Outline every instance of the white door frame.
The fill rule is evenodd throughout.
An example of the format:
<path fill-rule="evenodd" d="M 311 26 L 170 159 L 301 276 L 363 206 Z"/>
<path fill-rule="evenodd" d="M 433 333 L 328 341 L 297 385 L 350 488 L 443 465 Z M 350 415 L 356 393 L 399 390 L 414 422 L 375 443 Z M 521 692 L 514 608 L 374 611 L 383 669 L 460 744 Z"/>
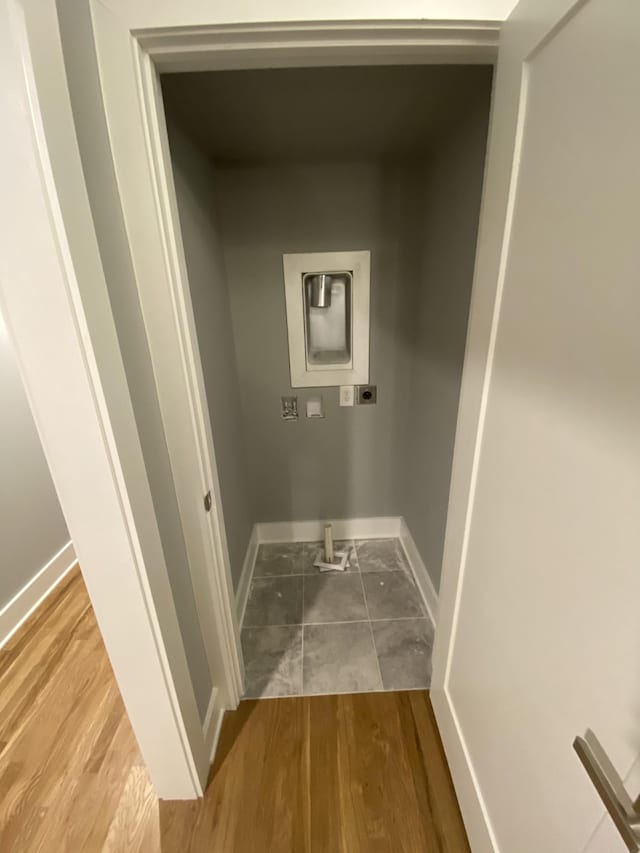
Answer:
<path fill-rule="evenodd" d="M 142 9 L 124 0 L 90 0 L 104 102 L 117 177 L 155 373 L 177 494 L 190 556 L 203 633 L 213 657 L 216 637 L 224 637 L 216 683 L 227 682 L 227 707 L 234 707 L 240 695 L 241 657 L 211 426 L 209 419 L 178 215 L 159 79 L 160 72 L 269 67 L 382 64 L 475 63 L 491 64 L 496 60 L 499 22 L 401 21 L 317 22 L 265 24 L 213 25 L 196 0 L 171 6 L 162 3 Z M 205 492 L 211 489 L 214 497 L 212 512 L 207 517 L 195 511 Z"/>

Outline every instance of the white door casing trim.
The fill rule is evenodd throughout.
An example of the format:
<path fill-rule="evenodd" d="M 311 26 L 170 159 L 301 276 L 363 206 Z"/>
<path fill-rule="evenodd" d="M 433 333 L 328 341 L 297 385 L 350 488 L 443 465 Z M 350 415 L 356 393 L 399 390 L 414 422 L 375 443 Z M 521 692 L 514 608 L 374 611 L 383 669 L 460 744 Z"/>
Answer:
<path fill-rule="evenodd" d="M 169 295 L 172 314 L 158 317 L 156 287 L 139 288 L 171 463 L 184 532 L 199 618 L 213 683 L 220 688 L 223 707 L 236 708 L 242 694 L 243 666 L 239 648 L 239 631 L 233 605 L 233 587 L 211 425 L 206 405 L 206 393 L 197 343 L 195 322 L 184 256 L 159 79 L 150 58 L 139 52 L 136 57 L 149 161 L 154 177 L 155 203 L 166 271 L 169 277 Z M 203 512 L 202 500 L 209 490 L 213 498 L 209 512 Z M 175 347 L 167 345 L 173 336 Z"/>
<path fill-rule="evenodd" d="M 412 64 L 439 63 L 490 64 L 495 61 L 501 21 L 455 21 L 424 18 L 420 20 L 371 20 L 349 21 L 321 20 L 209 24 L 200 17 L 201 23 L 183 27 L 180 22 L 186 3 L 178 14 L 165 8 L 153 20 L 148 17 L 145 24 L 123 0 L 112 0 L 106 5 L 120 17 L 137 40 L 139 48 L 149 55 L 160 73 L 207 70 L 345 65 Z"/>

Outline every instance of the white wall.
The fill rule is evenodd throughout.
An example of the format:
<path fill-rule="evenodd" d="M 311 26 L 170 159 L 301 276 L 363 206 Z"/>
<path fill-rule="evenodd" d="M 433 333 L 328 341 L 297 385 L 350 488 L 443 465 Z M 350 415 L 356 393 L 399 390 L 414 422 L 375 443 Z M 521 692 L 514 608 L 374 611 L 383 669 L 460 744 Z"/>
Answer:
<path fill-rule="evenodd" d="M 251 503 L 246 461 L 247 450 L 241 408 L 230 304 L 222 249 L 216 220 L 215 199 L 216 191 L 212 166 L 197 147 L 193 145 L 177 125 L 169 123 L 168 129 L 175 186 L 188 275 L 202 365 L 222 498 L 222 507 L 234 588 L 237 590 L 253 524 L 256 520 Z"/>
<path fill-rule="evenodd" d="M 0 315 L 0 539 L 2 550 L 0 558 L 0 609 L 32 579 L 69 540 L 69 536 L 18 370 L 8 332 Z"/>

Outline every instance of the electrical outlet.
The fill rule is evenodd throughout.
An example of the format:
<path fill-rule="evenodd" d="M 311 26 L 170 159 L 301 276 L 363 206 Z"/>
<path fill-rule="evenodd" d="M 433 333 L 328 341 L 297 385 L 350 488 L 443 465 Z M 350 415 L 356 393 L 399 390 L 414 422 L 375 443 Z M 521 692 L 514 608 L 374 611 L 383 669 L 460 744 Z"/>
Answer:
<path fill-rule="evenodd" d="M 339 405 L 342 407 L 350 407 L 354 406 L 355 398 L 355 389 L 353 385 L 344 385 L 339 387 Z"/>
<path fill-rule="evenodd" d="M 358 394 L 357 399 L 359 405 L 375 404 L 377 401 L 377 386 L 373 385 L 361 385 L 356 387 Z"/>

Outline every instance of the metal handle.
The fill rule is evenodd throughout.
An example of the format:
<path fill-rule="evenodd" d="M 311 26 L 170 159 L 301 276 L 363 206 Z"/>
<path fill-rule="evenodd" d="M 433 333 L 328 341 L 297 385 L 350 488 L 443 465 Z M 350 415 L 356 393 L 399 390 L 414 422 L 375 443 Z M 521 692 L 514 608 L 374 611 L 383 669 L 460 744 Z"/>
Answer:
<path fill-rule="evenodd" d="M 591 730 L 587 730 L 584 737 L 576 736 L 573 746 L 628 849 L 632 853 L 640 853 L 640 816 L 627 792 L 619 775 L 611 763 L 602 746 L 595 735 Z"/>

